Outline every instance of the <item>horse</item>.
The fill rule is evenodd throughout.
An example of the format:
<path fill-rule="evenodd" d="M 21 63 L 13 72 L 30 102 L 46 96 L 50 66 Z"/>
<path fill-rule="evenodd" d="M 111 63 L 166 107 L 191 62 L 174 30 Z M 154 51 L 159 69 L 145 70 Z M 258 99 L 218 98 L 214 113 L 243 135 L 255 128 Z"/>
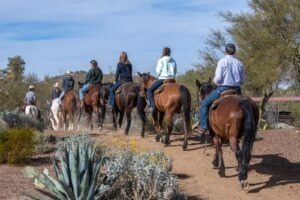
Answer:
<path fill-rule="evenodd" d="M 248 190 L 249 186 L 247 179 L 248 173 L 248 167 L 251 157 L 251 153 L 256 134 L 259 115 L 259 111 L 257 106 L 253 100 L 246 96 L 236 94 L 223 96 L 223 92 L 221 98 L 217 100 L 211 107 L 209 113 L 209 133 L 213 140 L 215 147 L 215 155 L 212 163 L 214 168 L 219 169 L 218 173 L 220 177 L 225 177 L 225 169 L 222 148 L 221 149 L 222 144 L 225 140 L 229 141 L 231 149 L 235 154 L 238 164 L 238 179 L 243 190 Z M 198 90 L 198 97 L 200 102 L 215 88 L 210 82 L 201 83 L 196 79 L 196 83 Z M 243 139 L 242 150 L 240 147 L 239 142 L 241 138 Z M 226 91 L 230 93 L 235 91 Z"/>
<path fill-rule="evenodd" d="M 76 116 L 77 107 L 76 98 L 74 90 L 68 90 L 70 91 L 65 91 L 64 98 L 63 96 L 62 103 L 62 118 L 64 126 L 64 130 L 66 130 L 66 126 L 67 116 L 69 117 L 68 130 L 73 130 L 74 128 L 75 114 Z"/>
<path fill-rule="evenodd" d="M 30 117 L 31 119 L 36 120 L 40 120 L 40 116 L 38 108 L 34 105 L 26 105 L 25 110 L 25 115 Z"/>
<path fill-rule="evenodd" d="M 92 116 L 94 112 L 96 115 L 97 123 L 97 127 L 101 132 L 102 128 L 103 128 L 101 123 L 100 122 L 100 116 L 99 107 L 101 106 L 100 101 L 100 96 L 101 84 L 90 84 L 90 86 L 88 90 L 84 95 L 84 109 L 87 114 L 88 124 L 87 122 L 87 127 L 90 127 L 91 131 L 93 129 Z M 79 122 L 81 118 L 82 113 L 82 109 L 81 107 L 79 111 L 78 122 Z M 81 88 L 83 85 L 84 84 L 78 81 L 79 88 Z"/>
<path fill-rule="evenodd" d="M 52 104 L 50 108 L 50 113 L 49 115 L 50 119 L 53 129 L 53 130 L 57 131 L 59 129 L 60 125 L 61 113 L 59 109 L 60 105 L 59 104 L 59 98 L 55 98 L 57 99 L 53 99 Z"/>
<path fill-rule="evenodd" d="M 182 146 L 183 150 L 187 150 L 188 142 L 188 137 L 190 125 L 191 98 L 191 95 L 189 91 L 185 86 L 175 83 L 168 83 L 163 85 L 163 90 L 158 93 L 154 94 L 154 98 L 157 111 L 152 113 L 152 118 L 154 123 L 156 135 L 156 140 L 158 143 L 161 138 L 166 147 L 169 143 L 169 139 L 173 128 L 173 117 L 175 113 L 179 113 L 183 112 L 184 122 L 184 141 Z M 150 73 L 144 73 L 142 74 L 138 72 L 140 85 L 140 92 L 142 96 L 146 96 L 146 91 L 156 79 L 156 78 L 150 75 Z M 165 116 L 168 129 L 166 136 L 162 136 L 161 131 L 162 123 Z"/>
<path fill-rule="evenodd" d="M 141 137 L 144 137 L 146 120 L 146 117 L 144 109 L 146 104 L 143 100 L 144 98 L 139 95 L 139 85 L 135 83 L 125 83 L 116 91 L 115 96 L 115 105 L 112 107 L 113 125 L 116 130 L 118 127 L 121 128 L 124 115 L 125 113 L 127 120 L 127 124 L 125 130 L 125 135 L 128 135 L 131 124 L 131 113 L 134 108 L 137 107 L 137 111 L 138 115 L 142 122 Z M 101 102 L 107 102 L 109 95 L 109 91 L 110 87 L 114 84 L 110 83 L 104 83 L 102 86 L 100 96 Z M 102 113 L 103 119 L 106 113 Z"/>
<path fill-rule="evenodd" d="M 101 110 L 100 119 L 100 126 L 103 127 L 103 123 L 105 118 L 106 110 L 106 106 L 108 101 L 109 95 L 109 91 L 110 87 L 114 84 L 112 83 L 102 83 L 100 91 L 100 112 Z"/>

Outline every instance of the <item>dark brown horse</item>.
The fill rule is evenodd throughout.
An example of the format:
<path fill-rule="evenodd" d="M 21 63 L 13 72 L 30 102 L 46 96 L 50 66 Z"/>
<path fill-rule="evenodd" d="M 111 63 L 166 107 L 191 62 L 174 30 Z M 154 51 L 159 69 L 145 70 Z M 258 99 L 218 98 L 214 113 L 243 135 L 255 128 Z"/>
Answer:
<path fill-rule="evenodd" d="M 127 124 L 125 130 L 125 134 L 128 135 L 131 124 L 131 113 L 134 108 L 137 107 L 137 112 L 140 118 L 142 123 L 141 136 L 144 137 L 146 117 L 145 114 L 144 109 L 146 105 L 145 99 L 139 95 L 139 85 L 135 83 L 126 83 L 120 87 L 117 91 L 115 95 L 115 104 L 112 109 L 113 121 L 113 125 L 117 130 L 117 127 L 121 128 L 124 115 L 125 113 L 127 120 Z M 101 102 L 107 102 L 109 93 L 109 90 L 112 85 L 112 83 L 105 83 L 102 85 L 100 97 L 101 97 Z M 105 114 L 106 113 L 103 113 L 103 119 Z"/>
<path fill-rule="evenodd" d="M 65 91 L 64 98 L 63 96 L 62 103 L 62 119 L 64 126 L 64 130 L 66 130 L 66 125 L 67 117 L 69 118 L 68 129 L 69 130 L 73 130 L 74 128 L 74 121 L 77 109 L 76 97 L 75 94 L 74 90 L 68 90 L 70 91 Z"/>
<path fill-rule="evenodd" d="M 235 155 L 238 162 L 238 176 L 242 189 L 247 190 L 249 186 L 247 181 L 248 167 L 251 157 L 251 152 L 256 134 L 259 115 L 257 105 L 249 97 L 235 94 L 224 97 L 219 101 L 217 105 L 213 104 L 209 113 L 209 123 L 210 127 L 209 132 L 213 140 L 216 149 L 216 153 L 213 162 L 213 166 L 220 169 L 218 173 L 221 177 L 225 177 L 225 168 L 223 159 L 222 144 L 225 140 L 228 140 L 231 148 Z M 196 84 L 198 88 L 198 95 L 200 102 L 211 92 L 213 87 L 210 82 L 204 83 L 200 83 L 197 79 Z M 240 150 L 239 141 L 243 136 L 243 143 L 242 148 Z"/>
<path fill-rule="evenodd" d="M 94 112 L 96 115 L 97 124 L 97 128 L 100 130 L 102 130 L 102 126 L 100 122 L 100 114 L 99 109 L 101 105 L 100 102 L 100 96 L 101 84 L 91 84 L 88 90 L 84 95 L 84 109 L 87 114 L 87 118 L 88 124 L 87 122 L 87 127 L 90 127 L 91 131 L 93 129 L 92 116 Z M 82 108 L 80 108 L 78 119 L 79 122 L 81 117 L 82 112 Z M 78 83 L 80 88 L 82 87 L 83 83 L 79 82 Z"/>
<path fill-rule="evenodd" d="M 179 113 L 183 112 L 184 118 L 184 142 L 182 147 L 184 151 L 187 149 L 188 141 L 188 134 L 190 126 L 191 96 L 189 90 L 185 86 L 174 83 L 169 83 L 164 85 L 163 91 L 154 95 L 155 104 L 158 112 L 154 112 L 152 116 L 156 132 L 156 141 L 159 141 L 161 137 L 162 137 L 162 141 L 165 145 L 169 145 L 169 140 L 173 127 L 173 117 L 175 113 Z M 150 73 L 138 73 L 140 82 L 141 94 L 145 96 L 147 90 L 156 79 L 156 78 L 150 75 Z M 162 124 L 164 117 L 165 117 L 168 129 L 166 136 L 162 136 L 161 132 Z"/>

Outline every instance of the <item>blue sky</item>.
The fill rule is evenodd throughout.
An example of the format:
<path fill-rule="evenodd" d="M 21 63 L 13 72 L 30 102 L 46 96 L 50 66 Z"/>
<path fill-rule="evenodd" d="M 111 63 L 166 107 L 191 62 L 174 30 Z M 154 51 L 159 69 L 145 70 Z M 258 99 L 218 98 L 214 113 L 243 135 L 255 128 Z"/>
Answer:
<path fill-rule="evenodd" d="M 96 59 L 105 73 L 115 70 L 119 54 L 122 50 L 128 52 L 129 58 L 133 64 L 134 72 L 149 72 L 153 73 L 158 59 L 164 46 L 169 46 L 172 50 L 172 55 L 177 62 L 180 74 L 192 68 L 193 64 L 199 62 L 197 51 L 203 47 L 205 40 L 211 29 L 223 29 L 226 25 L 216 14 L 220 11 L 229 10 L 235 13 L 247 11 L 247 0 L 232 1 L 222 0 L 21 0 L 0 0 L 0 68 L 6 67 L 8 57 L 21 55 L 26 62 L 26 73 L 36 73 L 41 79 L 46 75 L 59 75 L 69 69 L 73 71 L 89 69 L 89 63 L 90 59 Z"/>

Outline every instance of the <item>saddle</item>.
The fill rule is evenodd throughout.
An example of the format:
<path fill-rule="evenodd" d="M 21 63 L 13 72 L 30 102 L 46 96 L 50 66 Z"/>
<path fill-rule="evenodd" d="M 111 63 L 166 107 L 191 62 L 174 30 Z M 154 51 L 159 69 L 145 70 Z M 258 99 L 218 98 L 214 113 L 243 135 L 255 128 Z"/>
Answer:
<path fill-rule="evenodd" d="M 165 81 L 164 79 L 163 85 L 162 85 L 154 91 L 154 94 L 159 94 L 164 91 L 165 86 L 171 83 L 176 83 L 176 80 L 174 79 L 166 79 Z"/>
<path fill-rule="evenodd" d="M 126 82 L 122 84 L 115 92 L 115 94 L 117 94 L 121 93 L 125 86 L 132 84 L 134 82 Z"/>
<path fill-rule="evenodd" d="M 213 110 L 217 108 L 218 106 L 222 101 L 223 100 L 228 97 L 234 95 L 238 95 L 238 92 L 235 90 L 225 90 L 227 91 L 223 91 L 221 94 L 221 97 L 214 101 L 211 107 L 210 106 L 210 110 Z"/>

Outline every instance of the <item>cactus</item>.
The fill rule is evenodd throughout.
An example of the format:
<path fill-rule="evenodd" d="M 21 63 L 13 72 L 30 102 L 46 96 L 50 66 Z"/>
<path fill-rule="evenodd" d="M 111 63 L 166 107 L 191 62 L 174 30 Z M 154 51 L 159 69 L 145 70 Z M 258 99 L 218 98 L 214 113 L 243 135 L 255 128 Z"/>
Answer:
<path fill-rule="evenodd" d="M 35 176 L 38 180 L 58 198 L 64 200 L 76 199 L 83 200 L 100 199 L 103 195 L 110 187 L 104 183 L 100 184 L 98 180 L 101 169 L 105 165 L 106 151 L 102 149 L 95 150 L 94 146 L 90 138 L 83 136 L 75 136 L 77 137 L 72 137 L 62 142 L 58 142 L 58 149 L 55 156 L 54 155 L 53 163 L 57 180 L 50 176 L 44 173 Z"/>

